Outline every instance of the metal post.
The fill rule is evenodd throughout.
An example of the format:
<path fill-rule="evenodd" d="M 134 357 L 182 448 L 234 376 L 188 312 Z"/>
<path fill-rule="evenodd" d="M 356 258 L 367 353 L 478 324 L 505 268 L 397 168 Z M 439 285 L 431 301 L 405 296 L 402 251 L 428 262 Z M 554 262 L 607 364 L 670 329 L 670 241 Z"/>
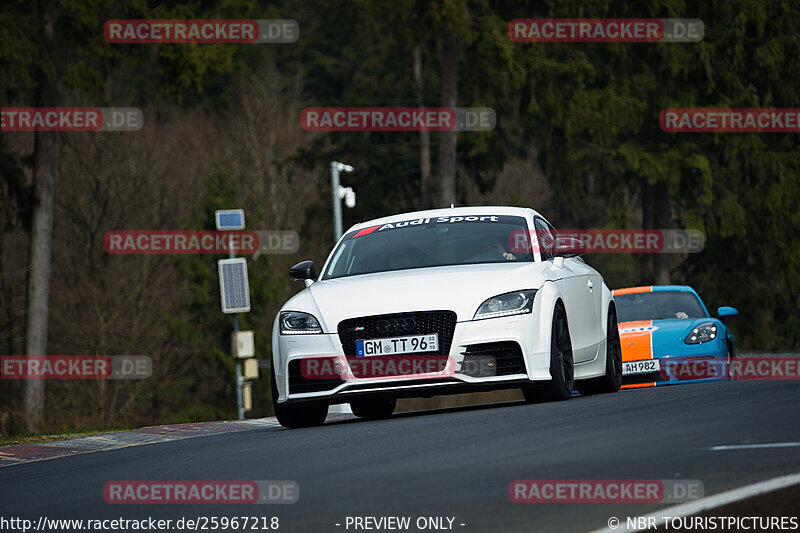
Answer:
<path fill-rule="evenodd" d="M 240 420 L 244 420 L 243 402 L 242 367 L 241 359 L 236 356 L 235 363 L 237 404 L 238 418 Z M 239 330 L 239 316 L 238 313 L 234 315 L 234 340 Z M 235 256 L 233 244 L 233 240 L 229 238 L 229 256 L 232 260 Z"/>
<path fill-rule="evenodd" d="M 340 183 L 339 168 L 340 163 L 332 160 L 331 165 L 331 181 L 333 205 L 334 228 L 335 242 L 338 242 L 342 235 L 343 229 L 341 200 L 339 196 Z"/>
<path fill-rule="evenodd" d="M 333 205 L 334 231 L 335 240 L 334 243 L 338 243 L 343 234 L 343 228 L 342 211 L 340 189 L 341 189 L 340 180 L 340 170 L 342 168 L 348 172 L 352 171 L 352 167 L 348 166 L 336 161 L 331 161 L 331 181 Z M 333 405 L 329 407 L 329 413 L 340 414 L 353 414 L 349 404 L 342 404 L 340 405 Z"/>
<path fill-rule="evenodd" d="M 243 391 L 242 364 L 241 359 L 236 356 L 235 366 L 236 376 L 237 398 L 238 420 L 244 420 L 243 401 Z M 238 314 L 234 314 L 234 336 L 239 330 L 239 323 Z"/>

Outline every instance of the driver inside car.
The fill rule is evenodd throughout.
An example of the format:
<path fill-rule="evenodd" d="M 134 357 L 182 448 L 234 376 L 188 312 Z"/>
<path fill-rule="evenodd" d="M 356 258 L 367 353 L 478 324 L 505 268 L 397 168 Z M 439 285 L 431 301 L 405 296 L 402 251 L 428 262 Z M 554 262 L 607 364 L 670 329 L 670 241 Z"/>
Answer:
<path fill-rule="evenodd" d="M 496 253 L 501 255 L 507 260 L 516 260 L 516 256 L 506 251 L 505 247 L 502 244 L 496 237 L 488 236 L 483 239 L 481 243 L 481 247 L 484 252 L 492 253 Z"/>

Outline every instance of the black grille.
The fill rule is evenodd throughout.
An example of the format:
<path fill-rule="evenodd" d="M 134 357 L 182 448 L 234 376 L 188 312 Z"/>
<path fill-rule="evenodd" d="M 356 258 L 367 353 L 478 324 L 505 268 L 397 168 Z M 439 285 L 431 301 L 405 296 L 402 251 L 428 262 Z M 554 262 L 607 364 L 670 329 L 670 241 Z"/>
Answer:
<path fill-rule="evenodd" d="M 658 371 L 648 373 L 628 375 L 623 377 L 623 384 L 639 384 L 659 382 L 667 381 L 664 375 Z"/>
<path fill-rule="evenodd" d="M 352 357 L 356 356 L 355 340 L 362 340 L 420 334 L 426 334 L 437 333 L 439 338 L 439 351 L 419 355 L 449 355 L 457 319 L 456 313 L 452 311 L 426 311 L 420 312 L 390 314 L 348 319 L 344 320 L 338 324 L 338 332 L 342 347 L 345 355 Z M 402 328 L 402 332 L 392 333 L 380 333 L 387 330 L 386 324 L 398 325 Z"/>
<path fill-rule="evenodd" d="M 318 378 L 307 378 L 302 375 L 300 359 L 294 359 L 288 363 L 289 393 L 294 394 L 325 391 L 336 387 L 342 383 L 342 379 Z"/>
<path fill-rule="evenodd" d="M 518 343 L 513 341 L 497 342 L 469 345 L 463 353 L 464 357 L 459 373 L 475 377 L 501 376 L 526 373 L 522 351 Z"/>

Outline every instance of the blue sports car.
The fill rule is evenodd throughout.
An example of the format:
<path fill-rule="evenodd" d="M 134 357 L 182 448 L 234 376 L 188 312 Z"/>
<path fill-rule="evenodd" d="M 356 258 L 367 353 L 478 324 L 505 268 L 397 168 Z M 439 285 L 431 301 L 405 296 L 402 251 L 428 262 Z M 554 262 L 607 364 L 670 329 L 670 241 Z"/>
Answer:
<path fill-rule="evenodd" d="M 731 363 L 735 356 L 734 336 L 726 322 L 739 314 L 735 308 L 726 306 L 717 308 L 717 317 L 712 317 L 696 291 L 689 286 L 673 285 L 645 286 L 617 289 L 613 291 L 618 318 L 623 364 L 623 388 L 634 388 L 679 383 L 730 379 Z"/>

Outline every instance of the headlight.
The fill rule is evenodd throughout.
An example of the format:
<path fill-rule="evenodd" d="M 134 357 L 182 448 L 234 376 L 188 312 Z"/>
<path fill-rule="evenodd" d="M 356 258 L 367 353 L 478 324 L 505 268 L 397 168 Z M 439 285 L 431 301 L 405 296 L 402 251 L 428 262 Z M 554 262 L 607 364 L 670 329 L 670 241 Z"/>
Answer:
<path fill-rule="evenodd" d="M 311 314 L 300 312 L 282 312 L 280 315 L 280 333 L 283 335 L 308 334 L 318 334 L 323 332 L 317 319 Z"/>
<path fill-rule="evenodd" d="M 685 344 L 700 344 L 714 340 L 717 336 L 718 330 L 716 325 L 712 322 L 707 322 L 699 325 L 694 328 L 685 339 Z"/>
<path fill-rule="evenodd" d="M 528 313 L 532 312 L 532 306 L 536 290 L 524 290 L 499 295 L 491 298 L 482 303 L 475 314 L 473 320 L 479 320 Z"/>

